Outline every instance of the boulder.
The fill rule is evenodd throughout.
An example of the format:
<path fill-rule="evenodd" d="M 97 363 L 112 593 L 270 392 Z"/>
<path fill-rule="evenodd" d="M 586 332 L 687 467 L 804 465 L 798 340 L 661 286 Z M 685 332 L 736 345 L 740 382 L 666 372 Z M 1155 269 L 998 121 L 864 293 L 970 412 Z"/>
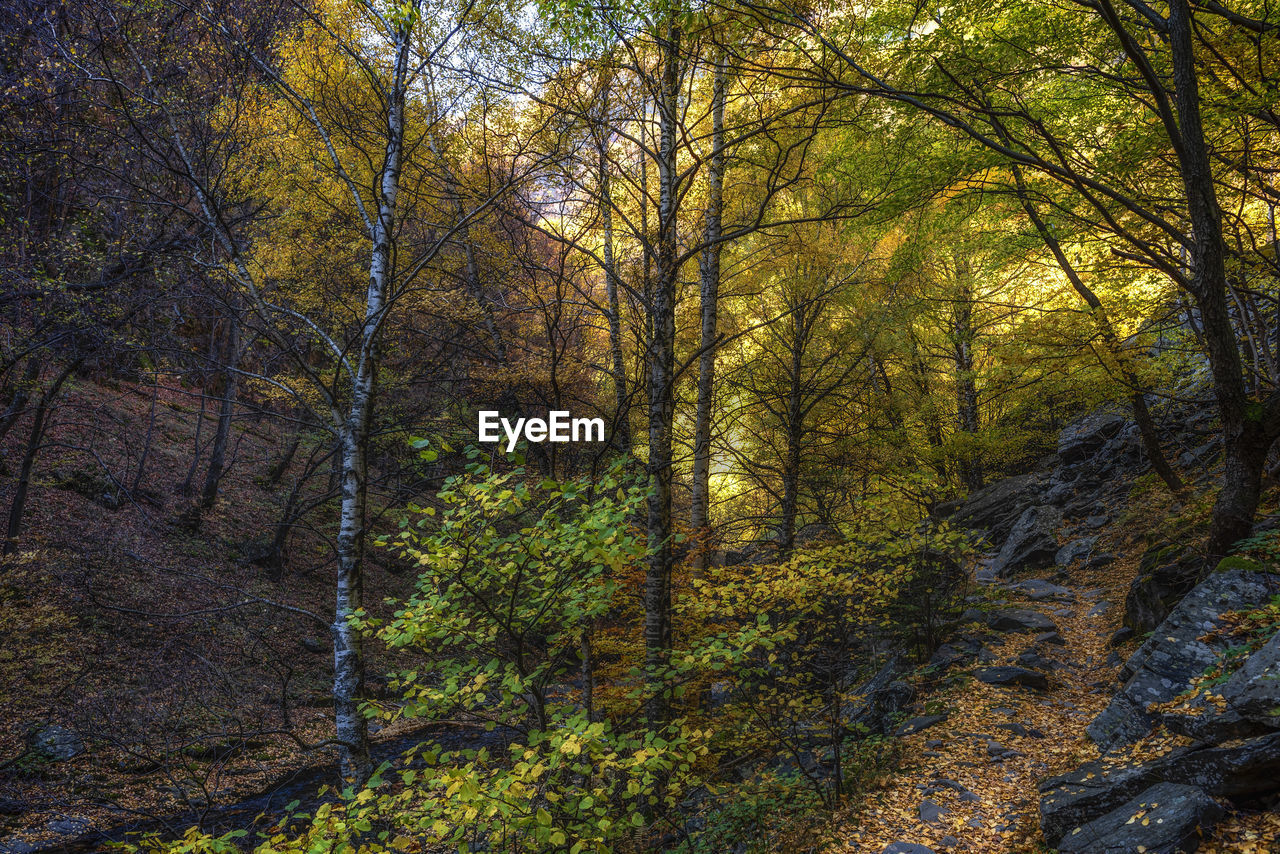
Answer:
<path fill-rule="evenodd" d="M 917 733 L 944 721 L 948 718 L 948 714 L 939 714 L 937 715 L 930 715 L 913 718 L 905 722 L 894 731 L 894 735 L 899 737 Z"/>
<path fill-rule="evenodd" d="M 1097 536 L 1090 536 L 1076 539 L 1059 548 L 1055 555 L 1055 564 L 1060 567 L 1067 567 L 1079 560 L 1087 560 L 1097 543 Z"/>
<path fill-rule="evenodd" d="M 1139 634 L 1150 632 L 1166 618 L 1175 606 L 1195 585 L 1203 563 L 1194 555 L 1187 553 L 1183 546 L 1166 545 L 1150 547 L 1144 554 L 1140 562 L 1138 574 L 1126 595 L 1124 624 Z"/>
<path fill-rule="evenodd" d="M 1042 601 L 1052 599 L 1063 601 L 1068 601 L 1074 598 L 1074 592 L 1066 587 L 1054 584 L 1044 579 L 1028 579 L 1015 584 L 1010 587 L 1033 601 Z"/>
<path fill-rule="evenodd" d="M 1048 682 L 1046 677 L 1043 673 L 1017 666 L 995 666 L 976 669 L 973 674 L 978 680 L 987 684 L 1007 686 L 1020 686 L 1032 688 L 1038 690 L 1048 690 Z"/>
<path fill-rule="evenodd" d="M 1042 830 L 1047 840 L 1062 839 L 1074 829 L 1112 812 L 1148 788 L 1160 782 L 1175 782 L 1197 787 L 1210 796 L 1247 800 L 1275 791 L 1280 770 L 1280 732 L 1226 745 L 1177 748 L 1150 762 L 1137 765 L 1107 765 L 1101 761 L 1087 763 L 1069 774 L 1053 777 L 1041 783 L 1040 817 Z"/>
<path fill-rule="evenodd" d="M 882 849 L 881 854 L 937 854 L 934 850 L 923 845 L 914 843 L 898 842 L 894 842 Z"/>
<path fill-rule="evenodd" d="M 1221 615 L 1226 611 L 1257 606 L 1269 600 L 1280 579 L 1263 573 L 1234 570 L 1213 574 L 1184 597 L 1152 635 L 1125 663 L 1118 675 L 1122 687 L 1110 704 L 1088 727 L 1087 732 L 1104 752 L 1135 741 L 1150 730 L 1153 720 L 1146 710 L 1153 704 L 1165 702 L 1186 691 L 1193 680 L 1216 662 L 1227 643 L 1221 640 L 1204 641 L 1200 638 L 1220 624 Z"/>
<path fill-rule="evenodd" d="M 891 728 L 893 719 L 914 699 L 915 689 L 901 678 L 910 668 L 900 656 L 893 656 L 868 680 L 850 692 L 862 698 L 860 702 L 853 705 L 845 716 L 844 727 L 860 732 L 883 733 Z"/>
<path fill-rule="evenodd" d="M 1192 700 L 1160 716 L 1160 722 L 1172 731 L 1203 742 L 1213 743 L 1260 734 L 1280 728 L 1280 634 L 1276 634 L 1260 649 L 1252 654 L 1223 684 L 1211 689 L 1211 693 L 1221 698 L 1221 703 L 1209 700 L 1204 693 L 1197 694 Z"/>
<path fill-rule="evenodd" d="M 1070 465 L 1089 460 L 1106 445 L 1108 441 L 1119 434 L 1128 420 L 1115 409 L 1104 409 L 1090 414 L 1074 422 L 1063 429 L 1059 435 L 1057 450 L 1058 456 L 1063 464 Z"/>
<path fill-rule="evenodd" d="M 1182 854 L 1195 851 L 1204 832 L 1222 816 L 1223 810 L 1213 799 L 1196 787 L 1173 783 L 1159 783 L 1107 814 L 1067 833 L 1056 845 L 1061 854 L 1130 854 L 1139 850 L 1153 854 Z"/>
<path fill-rule="evenodd" d="M 1272 729 L 1280 729 L 1280 634 L 1276 634 L 1260 649 L 1251 655 L 1217 692 L 1224 698 L 1229 708 L 1244 719 Z"/>
<path fill-rule="evenodd" d="M 1062 512 L 1056 508 L 1048 505 L 1038 505 L 1028 508 L 1018 517 L 1001 549 L 988 568 L 998 577 L 1006 577 L 1016 571 L 1026 569 L 1041 569 L 1054 566 L 1058 550 L 1057 531 L 1062 522 Z"/>
<path fill-rule="evenodd" d="M 31 751 L 49 761 L 64 761 L 84 753 L 86 748 L 83 741 L 76 733 L 62 726 L 50 724 L 36 730 L 29 739 L 28 746 Z"/>
<path fill-rule="evenodd" d="M 1057 625 L 1048 617 L 1040 612 L 1028 609 L 1018 609 L 1008 608 L 988 610 L 974 608 L 965 610 L 961 617 L 961 622 L 979 622 L 998 632 L 1006 633 L 1023 632 L 1045 633 L 1058 631 Z"/>
<path fill-rule="evenodd" d="M 1003 543 L 1024 510 L 1036 503 L 1046 483 L 1045 475 L 1037 473 L 1023 475 L 1001 479 L 971 494 L 951 517 L 953 524 L 984 532 L 994 543 Z"/>

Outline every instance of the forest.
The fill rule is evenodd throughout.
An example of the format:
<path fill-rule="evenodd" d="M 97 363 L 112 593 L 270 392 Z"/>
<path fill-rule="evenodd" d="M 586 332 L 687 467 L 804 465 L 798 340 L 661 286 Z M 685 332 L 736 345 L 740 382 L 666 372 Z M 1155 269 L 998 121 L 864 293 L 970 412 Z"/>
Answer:
<path fill-rule="evenodd" d="M 1280 9 L 1264 0 L 237 0 L 4 0 L 0 28 L 0 852 L 747 852 L 1267 854 L 1280 848 Z"/>

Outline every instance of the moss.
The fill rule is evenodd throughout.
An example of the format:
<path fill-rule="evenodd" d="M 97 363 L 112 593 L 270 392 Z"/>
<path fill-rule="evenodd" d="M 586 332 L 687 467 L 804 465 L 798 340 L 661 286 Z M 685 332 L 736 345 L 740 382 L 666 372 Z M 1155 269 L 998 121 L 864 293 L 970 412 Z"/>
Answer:
<path fill-rule="evenodd" d="M 1264 571 L 1265 567 L 1257 561 L 1236 555 L 1234 556 L 1229 556 L 1221 560 L 1215 568 L 1215 572 L 1223 572 L 1233 570 L 1241 570 L 1255 572 L 1259 572 Z"/>

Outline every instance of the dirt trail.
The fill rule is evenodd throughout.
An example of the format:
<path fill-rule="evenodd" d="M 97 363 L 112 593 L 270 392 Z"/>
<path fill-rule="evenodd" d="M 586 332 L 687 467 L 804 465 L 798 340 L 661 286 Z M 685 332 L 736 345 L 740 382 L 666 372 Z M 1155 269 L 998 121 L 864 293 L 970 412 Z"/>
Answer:
<path fill-rule="evenodd" d="M 1070 594 L 1036 602 L 1005 586 L 977 586 L 980 592 L 1010 607 L 1039 611 L 1054 621 L 1065 644 L 1035 643 L 1035 633 L 1007 633 L 990 640 L 977 667 L 1020 664 L 1017 657 L 1029 649 L 1058 664 L 1049 675 L 1049 690 L 989 685 L 968 676 L 954 679 L 924 699 L 929 711 L 939 707 L 950 715 L 945 721 L 903 738 L 903 762 L 891 781 L 852 807 L 842 821 L 845 843 L 833 850 L 879 854 L 885 846 L 898 841 L 927 846 L 935 851 L 1002 852 L 1021 854 L 1045 849 L 1039 835 L 1037 782 L 1047 776 L 1062 773 L 1098 756 L 1097 749 L 1085 734 L 1085 728 L 1107 703 L 1118 662 L 1106 642 L 1119 625 L 1130 568 L 1115 564 L 1101 569 L 1073 571 L 1071 579 L 1059 582 Z M 961 665 L 951 675 L 964 674 L 969 668 Z"/>

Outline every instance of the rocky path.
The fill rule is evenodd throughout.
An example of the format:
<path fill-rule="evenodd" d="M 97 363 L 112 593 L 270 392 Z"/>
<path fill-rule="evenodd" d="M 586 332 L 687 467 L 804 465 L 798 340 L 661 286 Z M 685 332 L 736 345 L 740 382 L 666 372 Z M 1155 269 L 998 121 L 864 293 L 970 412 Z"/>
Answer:
<path fill-rule="evenodd" d="M 845 844 L 832 850 L 901 854 L 960 851 L 1023 854 L 1044 849 L 1038 821 L 1038 780 L 1071 769 L 1099 754 L 1084 729 L 1107 704 L 1119 657 L 1106 644 L 1120 621 L 1119 606 L 1131 571 L 1114 564 L 1099 569 L 1074 571 L 1070 579 L 978 584 L 979 607 L 968 613 L 973 627 L 941 651 L 941 657 L 959 656 L 936 690 L 926 692 L 925 711 L 935 713 L 901 729 L 902 764 L 890 783 L 851 807 L 843 822 Z"/>

